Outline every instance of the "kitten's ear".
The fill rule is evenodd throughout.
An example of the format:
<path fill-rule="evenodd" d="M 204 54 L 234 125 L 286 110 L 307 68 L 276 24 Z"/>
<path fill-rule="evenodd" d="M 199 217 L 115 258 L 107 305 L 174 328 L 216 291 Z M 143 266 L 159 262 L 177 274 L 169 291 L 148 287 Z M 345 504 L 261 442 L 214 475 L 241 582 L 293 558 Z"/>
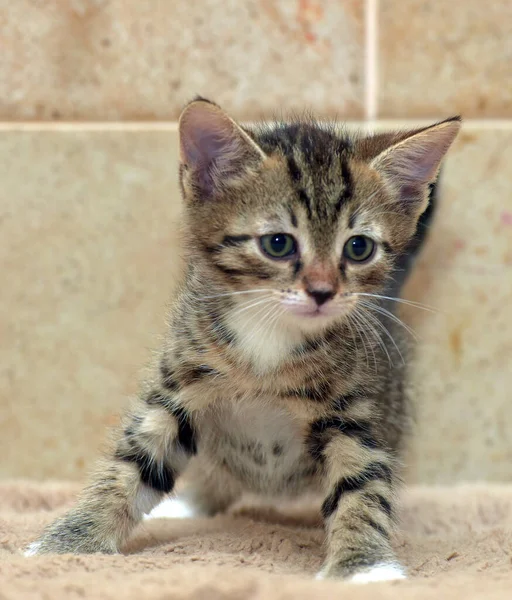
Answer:
<path fill-rule="evenodd" d="M 460 117 L 456 117 L 412 133 L 407 137 L 395 143 L 384 150 L 371 161 L 370 165 L 378 171 L 390 186 L 405 209 L 418 216 L 425 210 L 428 199 L 428 185 L 436 180 L 442 160 L 455 138 L 461 127 Z"/>
<path fill-rule="evenodd" d="M 238 125 L 218 106 L 206 100 L 201 99 L 192 102 L 183 110 L 179 121 L 180 155 L 182 167 L 183 185 L 191 188 L 195 196 L 206 199 L 215 197 L 218 193 L 239 181 L 252 170 L 258 167 L 265 157 L 264 153 L 245 131 Z"/>

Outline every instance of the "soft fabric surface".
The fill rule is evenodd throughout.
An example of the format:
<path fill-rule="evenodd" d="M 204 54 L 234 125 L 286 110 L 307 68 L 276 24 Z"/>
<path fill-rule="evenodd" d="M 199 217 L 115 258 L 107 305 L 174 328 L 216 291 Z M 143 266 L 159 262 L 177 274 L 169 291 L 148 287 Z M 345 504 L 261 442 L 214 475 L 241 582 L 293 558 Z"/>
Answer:
<path fill-rule="evenodd" d="M 323 556 L 323 534 L 316 511 L 311 507 L 291 506 L 275 508 L 263 507 L 246 501 L 229 515 L 211 519 L 183 520 L 158 519 L 143 522 L 122 556 L 56 556 L 24 558 L 20 551 L 42 527 L 70 504 L 78 488 L 75 484 L 55 483 L 8 482 L 0 485 L 0 598 L 47 599 L 99 598 L 125 599 L 138 598 L 298 600 L 309 598 L 399 599 L 484 598 L 488 599 L 512 599 L 512 486 L 481 485 L 452 488 L 414 488 L 404 492 L 402 532 L 396 538 L 397 553 L 409 570 L 409 580 L 360 586 L 338 582 L 312 581 Z"/>

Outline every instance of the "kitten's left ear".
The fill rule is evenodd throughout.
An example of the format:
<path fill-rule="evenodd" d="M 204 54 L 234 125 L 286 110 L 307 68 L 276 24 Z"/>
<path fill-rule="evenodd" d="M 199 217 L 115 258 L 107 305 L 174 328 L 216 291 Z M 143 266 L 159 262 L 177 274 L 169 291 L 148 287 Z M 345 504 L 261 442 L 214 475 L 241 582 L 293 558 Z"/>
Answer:
<path fill-rule="evenodd" d="M 370 165 L 381 174 L 384 179 L 391 187 L 393 193 L 397 195 L 397 200 L 402 204 L 404 209 L 418 217 L 425 210 L 428 200 L 428 185 L 436 180 L 442 160 L 460 130 L 461 124 L 460 117 L 455 117 L 416 132 L 412 132 L 408 137 L 394 144 L 383 151 L 371 161 Z"/>
<path fill-rule="evenodd" d="M 182 169 L 182 179 L 185 190 L 189 189 L 194 197 L 201 199 L 211 199 L 227 188 L 237 183 L 260 165 L 266 155 L 245 131 L 218 106 L 204 99 L 199 99 L 189 104 L 181 114 L 179 122 L 180 149 Z"/>

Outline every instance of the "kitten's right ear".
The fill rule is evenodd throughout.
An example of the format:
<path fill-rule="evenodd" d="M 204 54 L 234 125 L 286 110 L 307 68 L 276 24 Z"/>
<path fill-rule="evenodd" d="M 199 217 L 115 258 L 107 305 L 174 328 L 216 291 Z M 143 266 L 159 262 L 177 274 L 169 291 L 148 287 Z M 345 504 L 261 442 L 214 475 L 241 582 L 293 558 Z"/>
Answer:
<path fill-rule="evenodd" d="M 218 106 L 206 100 L 201 99 L 192 102 L 183 111 L 179 120 L 180 154 L 182 169 L 182 182 L 186 191 L 190 190 L 194 196 L 203 199 L 212 199 L 225 189 L 239 181 L 252 170 L 256 169 L 265 158 L 265 154 L 246 132 L 238 125 Z"/>

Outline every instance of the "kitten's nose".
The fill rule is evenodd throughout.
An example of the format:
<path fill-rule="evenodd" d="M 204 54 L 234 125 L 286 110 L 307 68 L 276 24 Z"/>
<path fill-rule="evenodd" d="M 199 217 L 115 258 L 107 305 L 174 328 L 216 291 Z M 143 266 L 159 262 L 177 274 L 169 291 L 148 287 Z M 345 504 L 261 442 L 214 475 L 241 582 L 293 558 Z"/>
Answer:
<path fill-rule="evenodd" d="M 314 299 L 318 306 L 321 306 L 329 300 L 333 298 L 335 294 L 335 290 L 332 288 L 313 288 L 308 287 L 305 291 L 310 296 Z"/>

